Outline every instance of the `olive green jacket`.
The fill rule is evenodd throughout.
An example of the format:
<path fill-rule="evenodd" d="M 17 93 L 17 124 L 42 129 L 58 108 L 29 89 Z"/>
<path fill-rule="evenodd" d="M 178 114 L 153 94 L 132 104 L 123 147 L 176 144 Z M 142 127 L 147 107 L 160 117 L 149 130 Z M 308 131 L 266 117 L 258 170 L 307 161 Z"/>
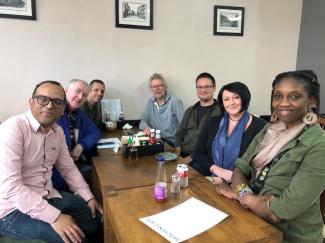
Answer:
<path fill-rule="evenodd" d="M 284 242 L 306 242 L 310 243 L 315 242 L 322 242 L 322 235 L 323 223 L 320 211 L 319 197 L 325 187 L 325 133 L 317 123 L 304 130 L 298 137 L 287 144 L 274 159 L 269 172 L 265 180 L 264 185 L 259 195 L 268 195 L 272 194 L 278 197 L 278 199 L 270 201 L 270 207 L 274 214 L 282 220 L 274 225 L 284 233 Z M 244 155 L 240 158 L 236 160 L 236 165 L 248 179 L 252 179 L 256 173 L 255 169 L 248 164 L 252 159 L 261 149 L 260 145 L 268 126 L 267 126 L 257 134 Z"/>
<path fill-rule="evenodd" d="M 220 115 L 220 109 L 217 100 L 214 100 L 214 104 L 211 107 L 208 112 L 203 115 L 201 120 L 198 124 L 197 117 L 197 112 L 200 102 L 198 102 L 186 110 L 182 119 L 180 126 L 175 135 L 175 147 L 181 147 L 181 151 L 186 154 L 193 154 L 194 147 L 197 140 L 199 134 L 205 124 L 206 120 L 210 117 Z"/>
<path fill-rule="evenodd" d="M 98 128 L 102 128 L 103 125 L 102 120 L 102 111 L 101 102 L 96 103 L 92 109 L 91 110 L 88 104 L 88 102 L 87 100 L 81 108 L 88 116 L 96 125 Z"/>

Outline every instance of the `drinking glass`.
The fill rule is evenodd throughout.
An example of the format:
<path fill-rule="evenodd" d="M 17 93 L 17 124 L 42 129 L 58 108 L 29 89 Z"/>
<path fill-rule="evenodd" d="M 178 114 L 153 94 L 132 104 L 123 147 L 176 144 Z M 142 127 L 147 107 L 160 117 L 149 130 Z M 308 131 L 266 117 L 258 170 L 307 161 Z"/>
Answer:
<path fill-rule="evenodd" d="M 138 148 L 136 147 L 130 147 L 129 152 L 129 159 L 134 160 L 138 160 Z"/>

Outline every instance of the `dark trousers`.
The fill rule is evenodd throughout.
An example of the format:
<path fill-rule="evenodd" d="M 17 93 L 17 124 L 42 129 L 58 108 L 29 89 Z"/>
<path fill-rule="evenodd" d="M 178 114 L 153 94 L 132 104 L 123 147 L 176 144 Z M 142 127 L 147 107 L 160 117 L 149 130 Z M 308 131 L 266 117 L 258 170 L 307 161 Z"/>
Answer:
<path fill-rule="evenodd" d="M 34 219 L 18 210 L 15 210 L 0 220 L 0 234 L 4 236 L 16 239 L 40 239 L 50 243 L 54 243 L 63 242 L 61 238 L 53 229 L 50 224 L 40 220 Z M 60 192 L 63 198 L 58 198 L 48 199 L 49 204 L 53 205 L 63 213 L 71 216 L 84 233 L 86 236 L 82 242 L 96 242 L 92 240 L 95 236 L 101 238 L 103 234 L 101 222 L 101 215 L 97 213 L 96 217 L 92 218 L 90 209 L 88 205 L 81 197 L 65 192 Z"/>

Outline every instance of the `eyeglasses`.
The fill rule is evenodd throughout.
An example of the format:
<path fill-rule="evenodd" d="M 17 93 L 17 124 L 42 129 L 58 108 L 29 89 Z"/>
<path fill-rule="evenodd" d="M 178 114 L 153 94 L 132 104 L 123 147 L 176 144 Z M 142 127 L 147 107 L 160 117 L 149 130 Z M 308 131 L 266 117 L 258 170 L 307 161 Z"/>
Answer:
<path fill-rule="evenodd" d="M 163 84 L 159 84 L 161 85 L 150 86 L 151 89 L 161 88 L 165 86 Z"/>
<path fill-rule="evenodd" d="M 46 96 L 42 96 L 41 95 L 37 96 L 34 96 L 33 99 L 36 99 L 37 103 L 42 106 L 46 106 L 51 102 L 53 107 L 56 108 L 61 108 L 63 107 L 65 103 L 64 100 L 60 99 L 52 99 Z"/>
<path fill-rule="evenodd" d="M 211 85 L 206 85 L 208 86 L 196 86 L 196 88 L 198 91 L 209 90 L 213 88 L 215 86 Z"/>

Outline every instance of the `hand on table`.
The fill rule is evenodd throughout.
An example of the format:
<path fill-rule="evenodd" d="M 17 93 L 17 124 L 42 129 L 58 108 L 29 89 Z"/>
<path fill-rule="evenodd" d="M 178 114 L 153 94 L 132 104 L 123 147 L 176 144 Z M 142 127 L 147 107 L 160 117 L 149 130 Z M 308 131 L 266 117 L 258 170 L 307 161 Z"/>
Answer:
<path fill-rule="evenodd" d="M 74 161 L 77 161 L 79 158 L 83 150 L 83 147 L 79 144 L 77 144 L 70 153 L 70 154 Z"/>
<path fill-rule="evenodd" d="M 148 136 L 150 136 L 150 128 L 148 128 L 150 127 L 146 128 L 142 131 Z"/>
<path fill-rule="evenodd" d="M 175 152 L 175 148 L 166 143 L 164 145 L 164 151 L 167 151 L 173 153 Z"/>
<path fill-rule="evenodd" d="M 188 164 L 193 160 L 191 156 L 187 156 L 185 157 L 179 157 L 179 162 L 183 164 Z"/>
<path fill-rule="evenodd" d="M 268 220 L 272 222 L 277 222 L 281 220 L 275 216 L 272 211 L 267 205 L 267 201 L 276 199 L 277 198 L 272 195 L 259 196 L 257 195 L 251 194 L 247 194 L 244 198 L 240 200 L 241 204 L 247 207 L 252 211 L 259 216 Z"/>
<path fill-rule="evenodd" d="M 174 153 L 178 156 L 182 155 L 181 154 L 181 147 L 175 147 L 174 150 L 175 150 Z"/>
<path fill-rule="evenodd" d="M 223 182 L 222 178 L 221 178 L 217 176 L 212 176 L 212 183 L 217 186 L 219 184 L 223 183 Z"/>
<path fill-rule="evenodd" d="M 231 182 L 231 178 L 233 173 L 231 170 L 224 169 L 220 169 L 222 170 L 218 173 L 218 176 L 222 178 L 226 181 L 230 183 Z"/>
<path fill-rule="evenodd" d="M 80 242 L 81 242 L 85 235 L 70 215 L 64 214 L 61 213 L 54 223 L 51 224 L 51 226 L 54 230 L 55 232 L 59 234 L 59 235 L 65 243 L 69 243 L 71 241 L 75 243 Z"/>
<path fill-rule="evenodd" d="M 237 199 L 237 197 L 233 190 L 231 186 L 224 181 L 219 177 L 212 177 L 214 178 L 214 182 L 212 182 L 216 185 L 216 189 L 217 193 L 222 195 L 230 199 Z"/>
<path fill-rule="evenodd" d="M 224 169 L 214 164 L 214 165 L 211 166 L 210 170 L 211 172 L 219 177 L 220 177 L 229 183 L 231 182 L 231 178 L 233 173 L 231 170 Z"/>

